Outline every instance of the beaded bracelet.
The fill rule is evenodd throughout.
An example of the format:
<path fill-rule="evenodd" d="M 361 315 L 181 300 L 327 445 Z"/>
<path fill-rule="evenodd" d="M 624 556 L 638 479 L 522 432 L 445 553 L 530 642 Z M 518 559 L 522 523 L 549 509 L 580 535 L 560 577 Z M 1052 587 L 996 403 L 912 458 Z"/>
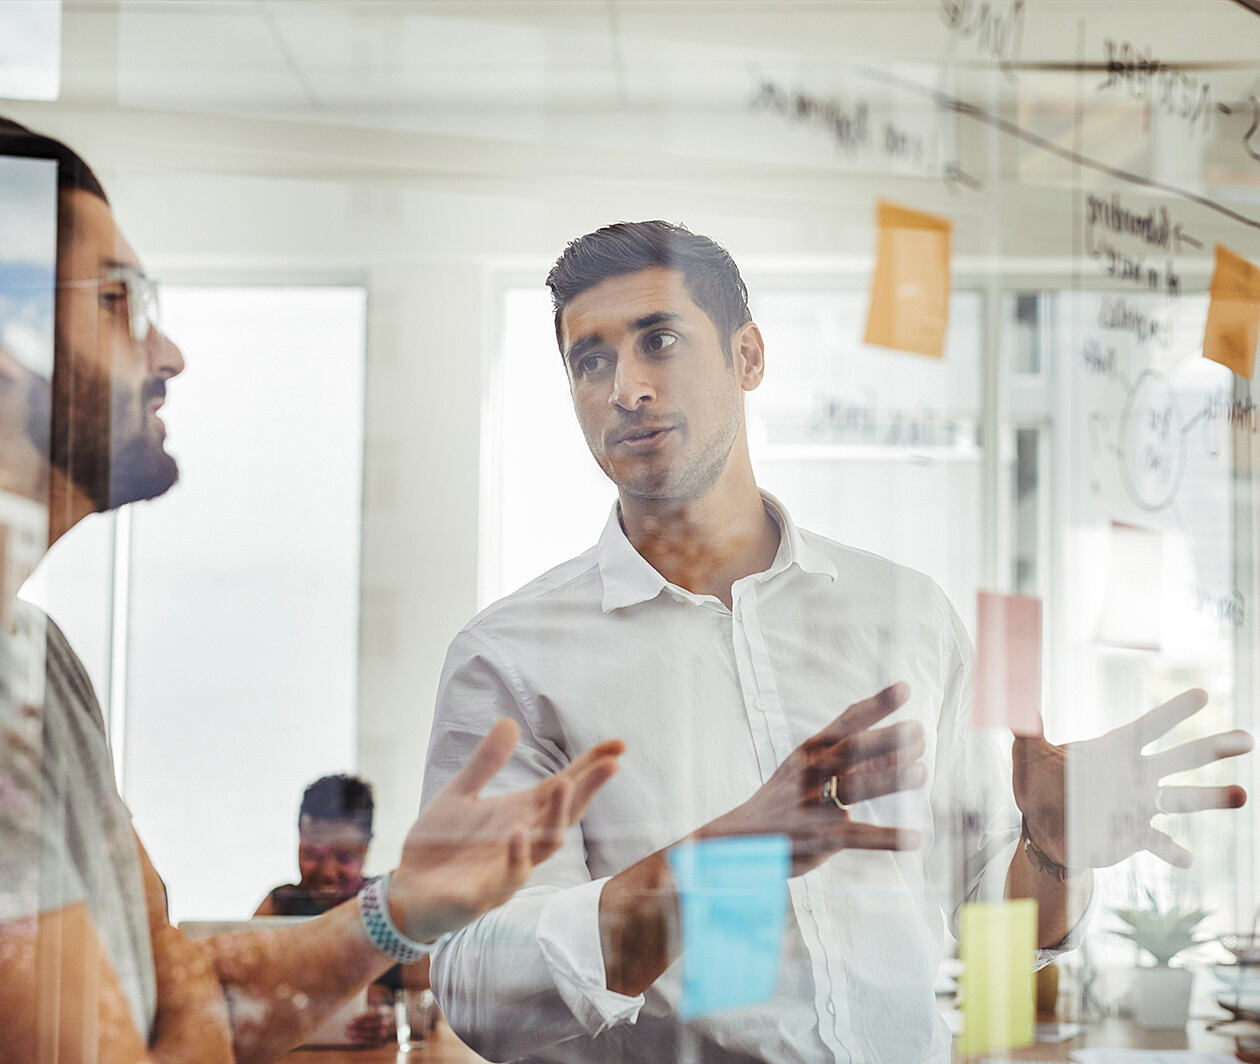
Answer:
<path fill-rule="evenodd" d="M 368 881 L 357 895 L 360 914 L 365 933 L 374 946 L 391 959 L 402 964 L 411 964 L 430 954 L 450 937 L 449 933 L 441 936 L 432 943 L 419 943 L 402 934 L 395 926 L 389 915 L 387 897 L 389 872 Z"/>

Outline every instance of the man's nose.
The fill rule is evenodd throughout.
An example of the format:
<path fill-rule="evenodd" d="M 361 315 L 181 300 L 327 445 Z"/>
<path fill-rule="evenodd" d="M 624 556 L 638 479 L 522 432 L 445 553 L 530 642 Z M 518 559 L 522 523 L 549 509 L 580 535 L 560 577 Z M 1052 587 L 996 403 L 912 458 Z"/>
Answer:
<path fill-rule="evenodd" d="M 632 355 L 618 357 L 614 374 L 612 391 L 609 397 L 609 404 L 627 410 L 636 410 L 643 404 L 652 402 L 655 398 L 656 392 L 649 369 L 640 359 Z"/>
<path fill-rule="evenodd" d="M 152 373 L 168 379 L 181 373 L 186 366 L 180 348 L 155 325 L 151 325 L 146 342 L 149 354 L 150 369 Z"/>

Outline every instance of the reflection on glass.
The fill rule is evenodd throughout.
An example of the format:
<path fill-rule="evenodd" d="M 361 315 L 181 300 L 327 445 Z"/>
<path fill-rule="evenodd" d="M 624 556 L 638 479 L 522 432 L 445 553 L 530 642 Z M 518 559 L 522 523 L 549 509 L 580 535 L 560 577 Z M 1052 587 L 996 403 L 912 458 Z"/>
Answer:
<path fill-rule="evenodd" d="M 8 0 L 0 9 L 0 97 L 8 99 L 50 101 L 58 99 L 61 83 L 62 0 Z"/>
<path fill-rule="evenodd" d="M 53 364 L 53 312 L 55 292 L 57 214 L 56 209 L 57 164 L 49 159 L 0 156 L 0 661 L 0 725 L 8 724 L 19 707 L 42 702 L 44 681 L 44 626 L 33 612 L 19 608 L 17 592 L 33 571 L 48 544 L 48 474 L 50 393 Z"/>
<path fill-rule="evenodd" d="M 1041 538 L 1040 430 L 1033 428 L 1017 428 L 1015 432 L 1015 467 L 1012 479 L 1013 539 L 1013 560 L 1012 587 L 1018 592 L 1025 594 L 1036 594 L 1041 586 L 1037 566 L 1040 554 Z"/>
<path fill-rule="evenodd" d="M 967 1045 L 1026 1003 L 1033 953 L 1005 886 L 1043 901 L 1036 942 L 1061 947 L 1070 1018 L 1095 1022 L 1158 952 L 1115 936 L 1120 912 L 1206 909 L 1199 934 L 1248 931 L 1257 901 L 1257 823 L 1229 786 L 1258 779 L 1255 759 L 1220 762 L 1255 724 L 1258 423 L 1249 379 L 1204 354 L 1245 371 L 1252 294 L 1210 330 L 1219 244 L 1243 279 L 1259 258 L 1255 65 L 1260 21 L 1234 0 L 771 5 L 735 3 L 255 4 L 64 4 L 68 100 L 40 112 L 101 151 L 124 219 L 164 287 L 166 321 L 190 357 L 161 414 L 186 473 L 180 488 L 120 521 L 81 525 L 48 562 L 43 592 L 109 705 L 126 796 L 181 915 L 245 915 L 265 887 L 290 877 L 294 788 L 343 767 L 373 780 L 379 799 L 371 860 L 391 861 L 414 819 L 417 788 L 451 777 L 499 712 L 517 718 L 524 743 L 491 792 L 528 785 L 610 734 L 631 740 L 620 772 L 527 891 L 438 952 L 438 990 L 455 1030 L 488 1056 L 551 1060 L 945 1060 L 950 1037 L 935 1011 L 961 977 L 973 1015 Z M 886 741 L 929 774 L 920 787 L 895 771 L 873 795 L 849 793 L 848 764 L 815 765 L 797 782 L 816 823 L 916 829 L 922 848 L 848 847 L 807 870 L 689 881 L 680 923 L 599 920 L 669 896 L 678 883 L 641 860 L 720 820 L 737 843 L 793 828 L 784 809 L 750 824 L 776 774 L 845 708 L 904 678 L 857 745 Z M 599 300 L 572 293 L 586 348 L 566 365 L 543 278 L 567 241 L 608 221 L 678 219 L 730 249 L 748 284 L 765 366 L 687 361 L 700 348 L 676 313 L 675 290 L 624 288 L 643 269 L 614 270 Z M 862 344 L 877 257 L 897 314 L 949 289 L 944 359 Z M 16 311 L 7 299 L 27 282 L 0 255 L 0 383 L 51 374 L 51 306 Z M 151 340 L 140 287 L 105 268 L 66 284 L 64 299 L 122 297 L 108 335 Z M 938 218 L 953 240 L 947 275 L 901 240 L 901 269 L 881 249 L 879 217 Z M 741 487 L 707 510 L 665 506 L 729 444 Z M 979 595 L 1031 598 L 1007 614 L 1008 652 L 975 657 Z M 742 946 L 776 964 L 770 996 L 709 1016 L 689 1003 L 740 999 Z M 751 895 L 787 906 L 784 938 L 739 936 Z M 0 4 L 0 78 L 39 55 Z M 48 537 L 1 542 L 9 596 Z M 1174 971 L 1234 960 L 1208 942 L 1173 956 Z M 643 943 L 686 943 L 661 969 L 633 964 Z M 1127 1018 L 1082 1038 L 1140 1043 L 1146 1035 Z M 1193 1018 L 1214 1007 L 1203 980 L 1185 1039 L 1218 1050 Z M 26 217 L 2 198 L 1 250 Z M 704 312 L 722 345 L 747 321 Z M 698 978 L 731 982 L 691 998 Z M 733 535 L 765 547 L 749 561 Z M 0 521 L 24 520 L 5 495 Z"/>
<path fill-rule="evenodd" d="M 1042 357 L 1043 339 L 1040 294 L 1032 292 L 1019 292 L 1003 296 L 1003 304 L 1008 343 L 1012 345 L 1011 351 L 1010 372 L 1017 375 L 1034 376 L 1042 373 Z"/>

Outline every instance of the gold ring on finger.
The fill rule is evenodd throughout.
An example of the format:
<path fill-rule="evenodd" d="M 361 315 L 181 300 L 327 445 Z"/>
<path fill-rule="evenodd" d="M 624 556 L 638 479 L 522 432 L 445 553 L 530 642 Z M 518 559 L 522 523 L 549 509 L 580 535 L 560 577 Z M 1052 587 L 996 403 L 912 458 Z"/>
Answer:
<path fill-rule="evenodd" d="M 837 775 L 832 775 L 823 781 L 821 786 L 820 801 L 823 805 L 831 801 L 839 810 L 847 812 L 847 806 L 839 799 L 839 783 Z"/>

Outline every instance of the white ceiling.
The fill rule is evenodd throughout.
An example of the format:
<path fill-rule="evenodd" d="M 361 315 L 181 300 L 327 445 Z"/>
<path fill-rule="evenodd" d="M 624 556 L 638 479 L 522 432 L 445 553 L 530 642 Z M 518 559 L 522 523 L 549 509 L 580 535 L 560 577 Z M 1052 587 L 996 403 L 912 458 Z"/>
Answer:
<path fill-rule="evenodd" d="M 745 195 L 823 203 L 895 194 L 897 180 L 927 178 L 940 191 L 941 164 L 955 157 L 991 182 L 1064 189 L 1073 177 L 1062 157 L 941 108 L 932 93 L 960 99 L 1062 146 L 1074 144 L 1105 163 L 1242 202 L 1260 201 L 1260 163 L 1248 156 L 1240 135 L 1247 123 L 1241 112 L 1201 134 L 1120 86 L 1103 92 L 1107 42 L 1125 43 L 1232 102 L 1260 92 L 1260 17 L 1235 0 L 1023 0 L 1019 37 L 1000 64 L 983 28 L 957 33 L 946 24 L 949 10 L 1011 12 L 1016 0 L 63 0 L 63 92 L 57 104 L 6 108 L 16 116 L 69 138 L 92 157 L 140 172 L 230 173 L 416 187 L 434 181 L 514 194 L 534 184 L 552 196 L 571 195 L 593 179 Z M 934 139 L 932 164 L 914 172 L 879 159 L 845 159 L 825 123 L 751 112 L 750 101 L 763 78 L 825 102 L 867 100 L 881 125 L 887 116 Z"/>
<path fill-rule="evenodd" d="M 804 81 L 826 82 L 837 69 L 863 64 L 949 77 L 958 88 L 1006 96 L 1016 85 L 1061 93 L 1073 84 L 1073 74 L 995 76 L 996 63 L 976 34 L 950 33 L 943 13 L 953 4 L 964 4 L 971 18 L 983 8 L 1010 9 L 1011 0 L 812 0 L 418 0 L 65 0 L 67 31 L 81 46 L 67 57 L 79 96 L 136 107 L 156 107 L 419 129 L 478 115 L 490 135 L 528 111 L 547 112 L 739 107 L 754 70 L 785 70 Z M 1104 38 L 1129 39 L 1165 64 L 1260 70 L 1260 18 L 1233 0 L 1026 0 L 1015 63 L 1030 66 L 1075 63 L 1080 32 L 1086 37 L 1085 62 L 1102 63 Z"/>

